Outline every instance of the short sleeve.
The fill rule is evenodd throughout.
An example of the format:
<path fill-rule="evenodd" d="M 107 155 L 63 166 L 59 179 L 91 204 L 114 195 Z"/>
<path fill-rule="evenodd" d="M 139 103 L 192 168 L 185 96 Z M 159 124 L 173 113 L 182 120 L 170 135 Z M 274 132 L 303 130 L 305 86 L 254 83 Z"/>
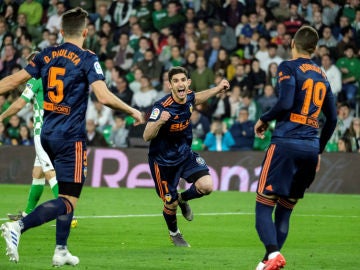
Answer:
<path fill-rule="evenodd" d="M 36 54 L 35 56 L 24 69 L 29 73 L 32 77 L 37 79 L 41 77 L 41 69 L 43 65 L 43 61 L 42 61 L 44 54 L 43 52 Z"/>
<path fill-rule="evenodd" d="M 160 117 L 161 113 L 163 110 L 163 108 L 157 104 L 155 104 L 152 109 L 151 113 L 149 117 L 148 122 L 153 122 L 157 121 Z"/>
<path fill-rule="evenodd" d="M 89 83 L 90 84 L 91 84 L 96 81 L 100 80 L 104 81 L 105 79 L 103 71 L 96 55 L 89 52 L 90 56 L 86 64 L 85 68 L 87 68 L 87 76 Z"/>

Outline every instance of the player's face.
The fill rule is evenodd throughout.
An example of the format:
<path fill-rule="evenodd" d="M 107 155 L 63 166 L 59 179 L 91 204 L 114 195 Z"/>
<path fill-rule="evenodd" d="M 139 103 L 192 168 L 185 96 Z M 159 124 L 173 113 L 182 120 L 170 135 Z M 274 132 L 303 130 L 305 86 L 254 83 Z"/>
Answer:
<path fill-rule="evenodd" d="M 187 92 L 188 89 L 191 82 L 183 73 L 180 73 L 173 76 L 170 82 L 170 88 L 172 92 L 173 97 L 177 103 L 182 103 L 186 102 Z"/>

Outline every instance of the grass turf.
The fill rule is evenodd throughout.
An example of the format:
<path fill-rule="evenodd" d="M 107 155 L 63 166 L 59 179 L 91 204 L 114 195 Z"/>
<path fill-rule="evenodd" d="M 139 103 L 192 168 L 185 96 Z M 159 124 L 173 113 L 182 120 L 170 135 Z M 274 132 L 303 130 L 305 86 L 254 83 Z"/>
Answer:
<path fill-rule="evenodd" d="M 197 269 L 238 269 L 243 270 L 254 269 L 264 253 L 264 248 L 259 240 L 254 227 L 254 193 L 226 192 L 215 192 L 207 197 L 190 202 L 195 215 L 193 222 L 186 222 L 179 211 L 178 222 L 185 239 L 191 244 L 192 248 L 179 248 L 172 246 L 169 240 L 165 223 L 162 216 L 162 203 L 153 189 L 118 189 L 85 187 L 75 213 L 79 220 L 78 228 L 72 229 L 68 244 L 71 252 L 80 257 L 80 263 L 75 269 Z M 305 199 L 300 201 L 295 208 L 292 218 L 289 236 L 282 251 L 287 260 L 286 269 L 306 270 L 313 269 L 358 269 L 360 245 L 360 195 L 306 194 Z M 54 221 L 33 229 L 22 235 L 19 251 L 21 261 L 17 264 L 11 263 L 5 255 L 5 241 L 0 238 L 0 269 L 52 269 L 51 263 L 54 247 L 55 232 Z M 6 221 L 6 213 L 24 209 L 26 202 L 29 186 L 2 184 L 0 188 L 0 206 L 1 222 Z M 46 188 L 41 201 L 51 198 L 50 188 Z"/>

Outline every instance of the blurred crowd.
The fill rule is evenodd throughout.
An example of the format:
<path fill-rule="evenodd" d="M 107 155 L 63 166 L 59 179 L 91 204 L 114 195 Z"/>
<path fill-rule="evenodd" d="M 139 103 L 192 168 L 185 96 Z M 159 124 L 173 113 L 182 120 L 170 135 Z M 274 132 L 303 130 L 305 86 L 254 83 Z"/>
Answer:
<path fill-rule="evenodd" d="M 291 38 L 299 27 L 306 24 L 314 27 L 318 32 L 320 38 L 317 50 L 312 59 L 323 69 L 337 98 L 339 126 L 325 149 L 329 152 L 359 152 L 360 134 L 359 103 L 360 63 L 360 0 L 180 0 L 176 1 L 152 0 L 79 1 L 43 0 L 2 0 L 0 6 L 0 79 L 24 67 L 31 52 L 62 43 L 62 37 L 59 32 L 62 14 L 68 9 L 79 6 L 88 11 L 88 34 L 84 46 L 98 55 L 109 89 L 125 102 L 148 115 L 154 102 L 170 92 L 167 82 L 167 71 L 174 66 L 183 66 L 189 71 L 192 91 L 200 91 L 211 87 L 223 78 L 227 78 L 232 86 L 227 93 L 219 95 L 194 109 L 191 120 L 194 134 L 193 149 L 215 151 L 265 150 L 269 144 L 271 136 L 271 128 L 267 131 L 265 141 L 255 138 L 253 128 L 256 120 L 277 102 L 276 73 L 278 65 L 283 61 L 291 58 Z M 95 95 L 90 94 L 87 116 L 88 145 L 113 147 L 145 146 L 142 137 L 143 126 L 133 127 L 131 117 L 114 112 L 97 101 Z M 17 114 L 0 123 L 0 145 L 32 145 L 32 106 L 30 104 Z M 2 113 L 21 93 L 22 89 L 18 89 L 10 94 L 0 96 L 0 109 Z"/>

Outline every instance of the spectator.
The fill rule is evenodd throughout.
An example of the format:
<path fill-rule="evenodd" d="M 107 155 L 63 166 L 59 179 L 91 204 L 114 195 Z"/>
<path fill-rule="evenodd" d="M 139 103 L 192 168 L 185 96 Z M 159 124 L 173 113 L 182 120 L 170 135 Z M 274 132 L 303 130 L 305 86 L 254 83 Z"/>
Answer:
<path fill-rule="evenodd" d="M 348 0 L 346 6 L 345 4 L 342 10 L 342 15 L 347 17 L 349 20 L 350 24 L 354 21 L 355 17 L 356 10 L 359 8 L 359 0 Z"/>
<path fill-rule="evenodd" d="M 310 0 L 302 0 L 298 1 L 300 2 L 298 6 L 298 13 L 301 17 L 303 21 L 306 21 L 311 24 L 313 21 L 313 13 L 312 6 Z"/>
<path fill-rule="evenodd" d="M 354 117 L 353 116 L 350 106 L 348 103 L 344 102 L 345 103 L 341 103 L 338 110 L 338 119 L 337 130 L 340 138 L 341 137 L 345 135 L 346 130 L 350 128 L 352 122 Z"/>
<path fill-rule="evenodd" d="M 279 4 L 273 7 L 271 10 L 272 13 L 278 22 L 282 22 L 288 20 L 290 17 L 290 11 L 289 4 L 289 0 L 278 0 Z"/>
<path fill-rule="evenodd" d="M 0 20 L 0 44 L 3 44 L 3 40 L 4 38 L 8 33 L 8 27 L 5 21 L 4 20 Z"/>
<path fill-rule="evenodd" d="M 210 30 L 206 19 L 202 18 L 203 19 L 199 18 L 197 22 L 197 36 L 199 37 L 201 46 L 206 50 L 209 48 L 209 32 Z"/>
<path fill-rule="evenodd" d="M 267 47 L 268 51 L 268 58 L 262 59 L 263 61 L 260 62 L 260 67 L 266 72 L 268 69 L 270 63 L 274 62 L 278 64 L 279 65 L 284 59 L 277 55 L 277 50 L 278 46 L 275 44 L 270 43 Z"/>
<path fill-rule="evenodd" d="M 133 97 L 132 102 L 132 106 L 140 111 L 145 113 L 145 114 L 149 112 L 157 98 L 157 92 L 151 84 L 150 78 L 145 75 L 141 78 L 141 84 L 140 91 L 134 94 Z"/>
<path fill-rule="evenodd" d="M 245 14 L 243 14 L 240 19 L 240 20 L 236 26 L 235 31 L 235 35 L 237 38 L 241 35 L 242 29 L 243 29 L 245 25 L 249 23 L 248 18 L 249 17 Z"/>
<path fill-rule="evenodd" d="M 94 121 L 94 123 L 97 127 L 97 128 L 101 133 L 108 125 L 112 126 L 113 122 L 113 119 L 112 110 L 98 101 L 95 95 L 92 95 L 91 99 L 89 101 L 88 109 L 86 115 L 86 120 L 90 119 Z M 90 131 L 92 132 L 92 128 Z"/>
<path fill-rule="evenodd" d="M 196 19 L 199 20 L 203 20 L 207 22 L 207 21 L 214 20 L 221 20 L 221 8 L 219 4 L 216 1 L 200 0 L 200 7 L 198 11 L 196 13 Z"/>
<path fill-rule="evenodd" d="M 49 42 L 49 34 L 51 32 L 47 29 L 43 29 L 42 32 L 42 40 L 37 44 L 37 48 L 40 48 L 38 49 L 42 50 L 47 47 L 48 47 L 50 43 Z"/>
<path fill-rule="evenodd" d="M 235 143 L 231 148 L 231 150 L 236 150 L 234 151 L 243 150 L 252 150 L 254 142 L 255 137 L 254 130 L 254 122 L 249 120 L 249 113 L 247 108 L 242 107 L 239 111 L 237 121 L 236 119 L 235 123 L 231 126 L 230 131 L 231 134 L 234 139 Z"/>
<path fill-rule="evenodd" d="M 275 93 L 274 87 L 271 85 L 267 84 L 264 88 L 264 94 L 260 96 L 257 100 L 257 102 L 260 108 L 262 114 L 266 112 L 275 105 L 278 99 Z"/>
<path fill-rule="evenodd" d="M 4 49 L 4 55 L 1 57 L 0 62 L 0 78 L 3 78 L 11 74 L 13 67 L 19 63 L 19 59 L 17 55 L 16 56 L 16 51 L 13 45 L 9 44 L 10 45 L 6 45 Z"/>
<path fill-rule="evenodd" d="M 140 38 L 147 38 L 148 36 L 143 30 L 139 23 L 135 22 L 136 23 L 132 23 L 130 27 L 129 44 L 134 51 L 137 51 L 139 48 L 139 44 Z M 149 40 L 148 41 L 149 43 Z M 150 44 L 149 45 L 150 47 Z"/>
<path fill-rule="evenodd" d="M 330 84 L 333 94 L 337 97 L 340 92 L 341 92 L 342 88 L 342 76 L 340 71 L 338 67 L 332 63 L 332 61 L 329 54 L 322 55 L 321 68 L 324 72 Z"/>
<path fill-rule="evenodd" d="M 211 124 L 210 132 L 207 133 L 205 138 L 204 141 L 204 146 L 210 151 L 218 151 L 216 152 L 225 151 L 229 151 L 231 148 L 235 143 L 234 138 L 233 138 L 231 133 L 227 130 L 227 128 L 226 124 L 217 119 L 215 119 Z"/>
<path fill-rule="evenodd" d="M 49 16 L 48 19 L 46 26 L 46 30 L 47 28 L 50 32 L 58 34 L 60 32 L 61 26 L 61 19 L 62 15 L 66 10 L 65 3 L 61 1 L 58 1 L 56 5 L 56 14 Z"/>
<path fill-rule="evenodd" d="M 124 102 L 129 105 L 131 105 L 131 104 L 134 94 L 130 89 L 128 85 L 128 82 L 124 76 L 119 75 L 115 80 L 115 87 L 114 85 L 110 87 L 111 92 L 112 92 L 120 99 Z"/>
<path fill-rule="evenodd" d="M 282 23 L 284 23 L 285 24 L 287 32 L 291 34 L 292 35 L 294 35 L 299 28 L 301 27 L 304 22 L 301 16 L 299 16 L 298 11 L 298 7 L 296 3 L 294 2 L 293 1 L 290 5 L 290 17 Z"/>
<path fill-rule="evenodd" d="M 338 42 L 334 36 L 333 37 L 332 31 L 330 26 L 325 26 L 323 27 L 322 36 L 318 42 L 318 46 L 320 46 L 324 45 L 329 48 L 329 49 L 332 53 L 333 57 L 337 55 L 337 53 L 336 49 Z"/>
<path fill-rule="evenodd" d="M 336 22 L 336 18 L 338 18 L 338 14 L 340 10 L 340 6 L 337 3 L 337 1 L 331 0 L 322 0 L 321 2 L 323 6 L 322 19 L 324 24 L 329 26 L 333 26 Z"/>
<path fill-rule="evenodd" d="M 0 146 L 5 145 L 10 145 L 10 140 L 8 136 L 6 131 L 5 124 L 2 122 L 0 122 Z"/>
<path fill-rule="evenodd" d="M 96 29 L 94 24 L 93 23 L 89 23 L 87 26 L 88 30 L 88 33 L 84 42 L 84 48 L 92 51 L 95 52 L 97 45 L 98 41 L 98 37 L 96 33 Z"/>
<path fill-rule="evenodd" d="M 207 63 L 207 67 L 208 67 L 211 69 L 213 69 L 213 67 L 218 58 L 218 54 L 220 49 L 221 49 L 221 41 L 220 37 L 216 36 L 215 36 L 211 38 L 210 44 L 210 48 L 206 49 L 205 52 L 205 58 Z"/>
<path fill-rule="evenodd" d="M 15 114 L 16 115 L 12 115 L 9 119 L 9 121 L 6 128 L 7 133 L 12 145 L 18 145 L 18 141 L 20 137 L 20 130 L 21 120 L 19 116 Z"/>
<path fill-rule="evenodd" d="M 239 64 L 236 68 L 236 72 L 234 78 L 230 81 L 230 85 L 232 89 L 235 85 L 240 86 L 242 92 L 245 91 L 249 91 L 249 92 L 253 90 L 253 83 L 251 80 L 251 79 L 245 71 L 245 65 L 243 64 Z"/>
<path fill-rule="evenodd" d="M 176 45 L 172 47 L 171 48 L 171 56 L 170 58 L 164 65 L 165 70 L 168 70 L 173 67 L 178 66 L 182 66 L 185 64 L 185 60 L 182 55 L 180 49 L 181 51 L 180 46 Z"/>
<path fill-rule="evenodd" d="M 111 42 L 110 42 L 109 38 L 105 33 L 101 32 L 100 32 L 98 36 L 98 41 L 95 45 L 94 52 L 98 55 L 99 61 L 103 62 L 104 61 L 110 56 L 112 56 L 117 53 L 112 51 L 114 47 L 113 47 Z M 131 63 L 127 63 L 125 58 L 122 63 L 121 65 L 126 66 L 130 66 Z M 114 66 L 115 65 L 115 61 L 113 57 Z M 127 55 L 123 56 L 126 57 L 126 56 Z"/>
<path fill-rule="evenodd" d="M 228 52 L 223 48 L 221 48 L 218 53 L 217 61 L 215 63 L 213 67 L 214 74 L 215 73 L 222 73 L 224 77 L 227 77 L 226 71 L 227 73 L 227 67 L 229 66 L 230 62 L 228 55 Z"/>
<path fill-rule="evenodd" d="M 153 30 L 152 13 L 151 15 L 152 10 L 151 3 L 150 4 L 148 0 L 140 0 L 138 5 L 136 6 L 134 14 L 138 18 L 138 22 L 141 28 L 146 32 Z"/>
<path fill-rule="evenodd" d="M 229 96 L 227 92 L 223 92 L 218 94 L 210 99 L 209 104 L 209 111 L 212 116 L 212 117 L 217 119 L 222 120 L 226 118 L 230 118 L 231 114 L 231 110 L 229 100 Z M 216 85 L 224 78 L 224 74 L 222 72 L 218 72 L 215 74 L 214 85 Z"/>
<path fill-rule="evenodd" d="M 192 127 L 193 137 L 195 139 L 201 139 L 202 141 L 204 140 L 206 135 L 210 130 L 210 122 L 208 118 L 202 114 L 199 110 L 195 109 L 194 109 L 190 118 Z"/>
<path fill-rule="evenodd" d="M 238 115 L 238 110 L 240 106 L 240 102 L 241 98 L 240 97 L 241 93 L 241 89 L 240 86 L 235 85 L 235 86 L 231 88 L 231 90 L 229 94 L 230 115 L 231 120 L 232 119 L 236 119 Z"/>
<path fill-rule="evenodd" d="M 249 78 L 253 83 L 252 93 L 253 92 L 255 98 L 263 94 L 263 90 L 266 82 L 266 72 L 261 69 L 259 61 L 255 58 L 254 58 L 251 63 L 251 70 L 249 74 Z"/>
<path fill-rule="evenodd" d="M 244 26 L 242 30 L 241 35 L 243 35 L 246 37 L 251 38 L 252 34 L 255 32 L 257 32 L 262 36 L 268 37 L 269 35 L 269 34 L 266 30 L 265 26 L 258 21 L 258 14 L 257 16 L 256 12 L 251 12 L 248 17 L 249 19 L 249 23 L 248 23 Z"/>
<path fill-rule="evenodd" d="M 218 36 L 220 39 L 221 46 L 224 48 L 229 52 L 233 50 L 236 46 L 236 40 L 235 33 L 234 29 L 226 25 L 225 25 L 220 21 L 214 21 L 211 30 L 210 28 L 209 36 L 211 40 L 213 36 Z"/>
<path fill-rule="evenodd" d="M 350 27 L 352 26 L 347 26 L 343 28 L 342 27 L 341 32 L 342 37 L 341 39 L 338 43 L 336 47 L 337 47 L 337 57 L 342 57 L 346 51 L 344 50 L 350 46 L 351 46 L 354 48 L 356 48 L 356 44 L 354 40 L 354 33 L 352 28 Z"/>
<path fill-rule="evenodd" d="M 26 125 L 22 124 L 19 129 L 19 144 L 17 145 L 30 146 L 34 145 L 33 137 L 32 139 L 31 136 L 29 128 Z"/>
<path fill-rule="evenodd" d="M 16 26 L 17 13 L 18 7 L 16 3 L 11 3 L 14 1 L 7 1 L 8 3 L 5 8 L 5 14 L 3 14 L 3 16 L 7 25 L 7 28 L 10 29 L 11 32 Z"/>
<path fill-rule="evenodd" d="M 162 73 L 163 65 L 162 63 L 158 61 L 152 50 L 153 49 L 147 49 L 144 55 L 144 60 L 140 61 L 142 62 L 137 63 L 137 67 L 138 67 L 142 70 L 145 75 L 149 77 L 153 86 L 156 87 L 160 84 L 160 78 Z"/>
<path fill-rule="evenodd" d="M 97 7 L 97 16 L 94 23 L 96 31 L 98 32 L 100 31 L 102 26 L 104 23 L 105 22 L 111 23 L 111 17 L 108 12 L 106 3 L 99 3 Z"/>
<path fill-rule="evenodd" d="M 136 63 L 141 61 L 144 59 L 144 55 L 147 49 L 148 50 L 150 47 L 150 42 L 148 38 L 144 36 L 141 36 L 138 41 L 138 43 L 137 50 L 136 48 L 133 57 L 133 61 L 131 62 Z"/>
<path fill-rule="evenodd" d="M 154 28 L 160 31 L 161 29 L 161 21 L 167 16 L 167 12 L 166 9 L 163 8 L 163 5 L 161 0 L 154 0 L 153 2 L 153 6 L 152 19 Z"/>
<path fill-rule="evenodd" d="M 107 147 L 108 145 L 102 133 L 99 132 L 96 128 L 96 122 L 94 119 L 90 118 L 89 117 L 86 121 L 87 140 L 86 141 L 88 146 L 99 147 Z"/>
<path fill-rule="evenodd" d="M 135 68 L 133 72 L 134 75 L 134 79 L 129 85 L 130 90 L 134 93 L 136 93 L 140 91 L 141 85 L 141 79 L 143 76 L 144 75 L 141 69 L 139 68 Z"/>
<path fill-rule="evenodd" d="M 222 15 L 223 13 L 222 19 L 226 24 L 234 29 L 237 25 L 240 20 L 241 22 L 241 17 L 243 14 L 245 10 L 245 5 L 240 1 L 235 0 L 231 0 L 225 2 L 222 8 Z"/>
<path fill-rule="evenodd" d="M 111 18 L 112 25 L 115 30 L 115 33 L 114 40 L 118 40 L 119 35 L 122 33 L 128 33 L 129 31 L 129 19 L 133 11 L 132 4 L 127 0 L 115 0 L 117 1 L 112 1 L 108 12 Z"/>
<path fill-rule="evenodd" d="M 231 81 L 234 77 L 236 72 L 236 68 L 241 62 L 239 55 L 235 53 L 234 53 L 230 55 L 230 62 L 226 69 L 226 73 L 228 81 Z"/>
<path fill-rule="evenodd" d="M 315 29 L 316 29 L 320 38 L 322 38 L 324 27 L 327 26 L 323 23 L 322 19 L 322 15 L 321 11 L 314 11 L 312 17 L 312 21 L 311 26 Z"/>
<path fill-rule="evenodd" d="M 162 82 L 161 87 L 156 90 L 158 90 L 158 94 L 157 95 L 156 100 L 158 100 L 166 95 L 170 94 L 171 92 L 171 91 L 168 79 L 168 71 L 164 71 L 162 75 Z"/>
<path fill-rule="evenodd" d="M 41 21 L 43 14 L 43 9 L 42 5 L 38 2 L 33 0 L 25 0 L 19 7 L 18 13 L 20 14 L 24 14 L 26 17 L 27 27 L 29 32 L 32 36 L 34 40 L 38 41 L 41 37 Z"/>
<path fill-rule="evenodd" d="M 349 137 L 344 137 L 346 136 L 342 137 L 338 140 L 338 152 L 345 152 L 349 153 L 352 152 L 352 148 L 351 141 Z"/>
<path fill-rule="evenodd" d="M 337 60 L 336 65 L 340 70 L 342 75 L 342 91 L 345 96 L 347 101 L 350 103 L 353 108 L 355 104 L 355 99 L 359 88 L 360 76 L 360 61 L 355 55 L 354 49 L 350 44 L 344 48 L 344 57 L 342 57 Z"/>
<path fill-rule="evenodd" d="M 118 41 L 118 45 L 115 46 L 110 50 L 115 54 L 114 59 L 114 63 L 115 65 L 120 67 L 125 70 L 129 70 L 133 63 L 132 59 L 134 52 L 133 48 L 129 45 L 129 35 L 126 33 L 121 33 L 119 36 Z"/>
<path fill-rule="evenodd" d="M 346 137 L 350 138 L 352 144 L 353 152 L 360 152 L 360 118 L 353 118 L 353 119 L 350 126 L 346 131 L 344 135 Z"/>
<path fill-rule="evenodd" d="M 270 62 L 267 72 L 266 80 L 266 84 L 272 85 L 274 89 L 275 89 L 277 82 L 277 74 L 278 64 L 274 62 L 272 62 L 271 64 Z"/>
<path fill-rule="evenodd" d="M 185 21 L 185 17 L 179 11 L 181 10 L 178 2 L 177 1 L 170 0 L 167 4 L 167 16 L 162 18 L 157 25 L 162 33 L 165 29 L 171 30 L 169 31 L 177 35 L 181 33 L 181 29 L 183 29 Z"/>
<path fill-rule="evenodd" d="M 196 62 L 198 55 L 195 51 L 188 51 L 185 55 L 185 64 L 182 66 L 187 69 L 189 74 L 191 77 L 191 73 L 196 69 Z"/>
<path fill-rule="evenodd" d="M 240 109 L 243 108 L 247 108 L 248 112 L 248 120 L 255 122 L 260 116 L 260 112 L 261 114 L 259 107 L 257 103 L 252 96 L 250 92 L 246 91 L 242 91 L 240 95 Z"/>
<path fill-rule="evenodd" d="M 115 114 L 114 119 L 114 125 L 113 125 L 110 137 L 111 146 L 114 147 L 123 148 L 127 148 L 128 146 L 128 137 L 129 131 L 126 127 L 125 116 L 121 114 Z"/>
<path fill-rule="evenodd" d="M 209 89 L 210 87 L 214 82 L 214 74 L 212 70 L 206 66 L 206 61 L 204 57 L 202 56 L 198 56 L 196 62 L 196 69 L 192 72 L 190 77 L 191 79 L 191 89 L 196 92 L 199 91 L 206 89 Z"/>
<path fill-rule="evenodd" d="M 161 47 L 161 51 L 159 55 L 158 60 L 163 63 L 164 63 L 170 60 L 171 56 L 171 49 L 174 45 L 175 46 L 179 45 L 179 41 L 177 37 L 173 34 L 170 33 L 169 35 L 165 36 L 165 39 L 163 44 Z"/>

